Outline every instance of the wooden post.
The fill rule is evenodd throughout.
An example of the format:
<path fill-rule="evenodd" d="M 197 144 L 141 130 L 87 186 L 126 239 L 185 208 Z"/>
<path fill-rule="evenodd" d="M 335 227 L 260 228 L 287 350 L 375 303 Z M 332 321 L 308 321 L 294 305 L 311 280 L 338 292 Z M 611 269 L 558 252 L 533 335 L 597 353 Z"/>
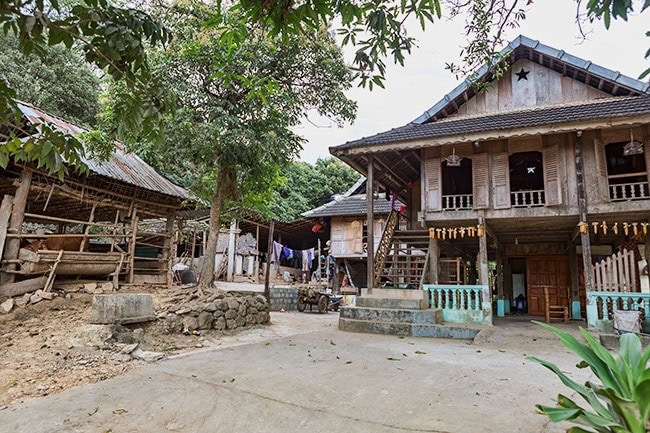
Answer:
<path fill-rule="evenodd" d="M 236 236 L 237 220 L 233 219 L 230 226 L 229 233 L 228 253 L 227 272 L 227 276 L 226 281 L 234 281 L 235 264 L 236 244 Z"/>
<path fill-rule="evenodd" d="M 260 249 L 260 225 L 256 223 L 256 244 L 258 253 L 255 257 L 255 263 L 254 268 L 255 280 L 258 284 L 259 282 L 259 277 L 260 255 L 259 253 Z"/>
<path fill-rule="evenodd" d="M 487 242 L 487 230 L 483 230 L 482 236 L 479 236 L 479 253 L 478 257 L 479 261 L 479 279 L 481 285 L 485 286 L 482 292 L 482 307 L 484 318 L 484 323 L 492 324 L 492 300 L 491 291 L 489 285 L 488 253 Z M 485 221 L 482 216 L 479 220 L 479 224 L 482 224 L 485 228 Z"/>
<path fill-rule="evenodd" d="M 86 250 L 87 245 L 89 248 L 89 238 L 86 236 L 82 241 L 78 251 L 83 252 L 85 248 Z M 94 214 L 96 209 L 97 203 L 95 202 L 92 207 L 91 210 L 88 221 L 89 223 L 93 223 L 94 221 Z M 88 236 L 91 226 L 92 225 L 86 224 L 83 229 L 84 235 Z"/>
<path fill-rule="evenodd" d="M 270 306 L 270 284 L 271 260 L 273 249 L 274 223 L 272 220 L 269 227 L 269 232 L 267 246 L 267 253 L 265 271 L 264 295 L 269 303 Z"/>
<path fill-rule="evenodd" d="M 23 221 L 32 178 L 32 171 L 24 167 L 21 173 L 18 187 L 14 196 L 13 205 L 7 233 L 20 233 Z M 4 260 L 14 260 L 18 258 L 20 246 L 20 238 L 11 238 L 7 240 L 3 256 Z M 15 280 L 15 275 L 10 273 L 2 273 L 0 276 L 0 284 L 13 283 Z M 15 270 L 15 264 L 9 264 L 7 267 L 8 270 Z"/>
<path fill-rule="evenodd" d="M 587 210 L 588 206 L 584 182 L 582 144 L 581 137 L 583 132 L 577 131 L 574 147 L 577 187 L 578 208 L 581 222 L 587 222 L 588 214 Z M 580 234 L 582 247 L 584 281 L 586 292 L 594 291 L 591 251 L 589 230 Z"/>
<path fill-rule="evenodd" d="M 175 244 L 175 211 L 172 211 L 167 214 L 165 232 L 169 235 L 164 241 L 163 245 L 162 262 L 166 267 L 165 271 L 166 277 L 166 284 L 169 289 L 173 284 L 173 273 L 172 268 L 175 255 L 171 253 Z M 194 247 L 194 240 L 192 244 Z M 193 250 L 192 252 L 192 259 L 193 257 Z"/>
<path fill-rule="evenodd" d="M 370 295 L 375 284 L 374 279 L 374 190 L 373 186 L 374 180 L 374 157 L 371 153 L 368 157 L 367 176 L 366 185 L 367 207 L 367 293 Z"/>
<path fill-rule="evenodd" d="M 572 305 L 571 309 L 572 313 L 571 317 L 574 319 L 581 319 L 581 312 L 579 294 L 579 279 L 577 265 L 577 261 L 576 246 L 573 241 L 570 241 L 567 246 L 568 250 L 568 254 L 571 286 L 571 299 Z"/>
<path fill-rule="evenodd" d="M 429 236 L 429 244 L 428 248 L 429 252 L 428 275 L 428 279 L 430 284 L 438 284 L 439 282 L 438 275 L 439 277 L 439 263 L 440 249 L 438 239 L 434 236 Z"/>
<path fill-rule="evenodd" d="M 137 204 L 132 208 L 131 219 L 131 234 L 128 251 L 130 264 L 129 265 L 128 283 L 132 284 L 134 280 L 134 272 L 135 254 L 137 234 L 138 223 L 137 208 Z"/>
<path fill-rule="evenodd" d="M 111 239 L 111 243 L 110 252 L 114 251 L 117 238 L 115 237 Z M 118 224 L 120 215 L 120 211 L 119 208 L 116 212 L 114 223 L 115 226 Z M 117 234 L 117 228 L 115 227 L 112 230 L 112 234 L 115 235 Z"/>
<path fill-rule="evenodd" d="M 503 252 L 503 248 L 500 242 L 497 242 L 496 269 L 496 277 L 497 299 L 497 317 L 504 317 L 507 311 L 506 301 L 504 293 L 504 271 Z"/>
<path fill-rule="evenodd" d="M 3 255 L 6 239 L 7 231 L 11 214 L 13 203 L 13 196 L 9 195 L 5 195 L 0 206 L 0 257 L 4 256 Z"/>

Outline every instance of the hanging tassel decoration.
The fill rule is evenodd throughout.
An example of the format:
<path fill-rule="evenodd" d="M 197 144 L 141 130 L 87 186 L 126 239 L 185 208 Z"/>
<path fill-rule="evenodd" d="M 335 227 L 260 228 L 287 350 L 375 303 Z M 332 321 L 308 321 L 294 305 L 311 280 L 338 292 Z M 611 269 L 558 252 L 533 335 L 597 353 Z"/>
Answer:
<path fill-rule="evenodd" d="M 446 235 L 447 231 L 446 229 L 442 229 L 442 239 L 444 240 L 446 239 Z"/>
<path fill-rule="evenodd" d="M 586 222 L 581 221 L 581 222 L 578 223 L 579 231 L 581 234 L 585 234 L 588 233 L 588 227 Z"/>
<path fill-rule="evenodd" d="M 618 235 L 618 222 L 616 222 L 613 227 L 613 231 L 615 235 Z"/>
<path fill-rule="evenodd" d="M 594 234 L 598 234 L 598 227 L 599 223 L 595 222 L 592 223 Z"/>
<path fill-rule="evenodd" d="M 428 233 L 429 231 L 429 238 L 431 239 L 435 238 L 435 229 L 433 228 L 429 228 Z"/>
<path fill-rule="evenodd" d="M 457 230 L 455 227 L 453 230 L 453 239 L 457 239 Z"/>
<path fill-rule="evenodd" d="M 636 223 L 632 223 L 632 227 L 634 236 L 638 236 L 639 233 L 638 228 L 638 223 L 634 222 Z"/>
<path fill-rule="evenodd" d="M 466 231 L 464 227 L 462 227 L 459 229 L 460 233 L 460 237 L 463 238 L 464 238 L 465 232 Z"/>
<path fill-rule="evenodd" d="M 623 225 L 623 229 L 625 236 L 628 236 L 629 231 L 629 227 L 628 223 L 624 222 Z"/>
<path fill-rule="evenodd" d="M 437 239 L 441 239 L 441 230 L 440 228 L 436 228 L 437 238 Z"/>
<path fill-rule="evenodd" d="M 608 227 L 605 221 L 603 221 L 602 224 L 601 229 L 602 227 L 603 233 L 603 234 L 607 234 Z"/>
<path fill-rule="evenodd" d="M 483 237 L 484 233 L 484 228 L 482 224 L 479 224 L 477 228 L 477 231 L 478 237 Z"/>
<path fill-rule="evenodd" d="M 645 223 L 641 223 L 642 227 L 642 231 L 644 235 L 647 235 L 648 231 L 648 225 L 650 224 L 643 222 Z"/>

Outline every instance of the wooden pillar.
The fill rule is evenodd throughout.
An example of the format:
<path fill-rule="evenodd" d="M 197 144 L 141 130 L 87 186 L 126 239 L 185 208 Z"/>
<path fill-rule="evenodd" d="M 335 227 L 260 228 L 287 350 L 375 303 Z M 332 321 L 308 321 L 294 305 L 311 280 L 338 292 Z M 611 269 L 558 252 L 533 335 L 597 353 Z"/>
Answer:
<path fill-rule="evenodd" d="M 508 302 L 505 296 L 504 291 L 504 272 L 503 249 L 502 245 L 498 241 L 497 245 L 496 266 L 496 278 L 497 300 L 497 316 L 502 317 L 508 312 L 507 304 Z"/>
<path fill-rule="evenodd" d="M 91 228 L 91 224 L 86 224 L 83 228 L 83 232 L 85 236 L 82 241 L 79 248 L 79 251 L 82 252 L 89 247 L 89 237 L 86 236 L 89 234 Z M 93 223 L 94 221 L 94 215 L 96 208 L 97 204 L 96 201 L 93 205 L 89 216 L 88 223 Z"/>
<path fill-rule="evenodd" d="M 129 241 L 128 249 L 129 259 L 129 266 L 128 283 L 132 284 L 134 280 L 134 274 L 135 254 L 137 235 L 138 221 L 137 208 L 137 204 L 132 208 L 131 217 L 131 235 Z"/>
<path fill-rule="evenodd" d="M 367 176 L 366 190 L 367 202 L 367 293 L 370 295 L 375 284 L 374 279 L 374 190 L 373 186 L 374 182 L 374 155 L 370 154 L 368 157 Z"/>
<path fill-rule="evenodd" d="M 584 179 L 581 131 L 577 131 L 574 147 L 577 187 L 578 208 L 580 217 L 580 221 L 587 222 L 588 214 L 588 204 L 585 190 Z M 589 229 L 584 233 L 580 233 L 582 251 L 584 274 L 584 280 L 585 288 L 587 292 L 595 290 L 594 289 L 590 239 L 589 234 Z"/>
<path fill-rule="evenodd" d="M 269 227 L 269 232 L 267 246 L 267 252 L 265 272 L 264 295 L 269 303 L 270 306 L 270 284 L 271 260 L 273 249 L 274 223 L 272 220 Z"/>
<path fill-rule="evenodd" d="M 567 246 L 568 250 L 568 254 L 570 275 L 571 286 L 570 290 L 572 317 L 574 319 L 581 319 L 581 311 L 579 295 L 579 278 L 577 264 L 576 246 L 573 241 L 570 241 Z"/>
<path fill-rule="evenodd" d="M 9 222 L 7 233 L 16 234 L 21 232 L 22 225 L 32 178 L 32 171 L 24 167 L 21 173 L 19 184 L 16 190 L 13 201 L 13 205 Z M 6 241 L 6 245 L 2 259 L 9 260 L 14 260 L 18 258 L 20 246 L 20 238 L 10 238 Z M 14 282 L 15 278 L 14 274 L 1 273 L 0 278 L 0 283 L 2 284 Z M 8 270 L 15 270 L 15 264 L 9 264 L 7 267 Z"/>
<path fill-rule="evenodd" d="M 512 275 L 512 271 L 510 261 L 506 256 L 504 259 L 504 290 L 508 303 L 506 307 L 506 311 L 510 313 L 511 309 L 513 300 Z"/>
<path fill-rule="evenodd" d="M 163 248 L 162 261 L 166 267 L 166 284 L 168 288 L 172 286 L 173 282 L 173 273 L 172 269 L 175 256 L 175 248 L 176 244 L 175 239 L 175 210 L 173 210 L 168 213 L 166 220 L 166 227 L 165 231 L 168 236 L 164 242 Z M 195 241 L 193 236 L 192 245 L 192 260 L 193 262 Z"/>
<path fill-rule="evenodd" d="M 260 246 L 259 242 L 260 238 L 260 225 L 256 223 L 256 244 L 258 253 L 255 257 L 254 272 L 255 276 L 255 280 L 258 284 L 259 282 L 259 274 L 260 258 L 259 249 L 260 251 Z"/>
<path fill-rule="evenodd" d="M 429 252 L 428 275 L 428 280 L 430 284 L 439 284 L 439 263 L 440 249 L 438 239 L 434 236 L 429 235 Z"/>
<path fill-rule="evenodd" d="M 0 257 L 2 257 L 4 252 L 5 244 L 7 237 L 6 237 L 9 225 L 10 218 L 13 205 L 14 196 L 9 195 L 5 195 L 0 206 Z"/>
<path fill-rule="evenodd" d="M 230 225 L 229 234 L 227 266 L 227 276 L 226 281 L 233 281 L 234 279 L 236 247 L 236 236 L 237 222 L 234 218 Z"/>
<path fill-rule="evenodd" d="M 492 297 L 489 285 L 488 253 L 487 240 L 487 230 L 484 229 L 482 234 L 479 238 L 479 255 L 478 253 L 479 277 L 480 285 L 484 286 L 482 293 L 482 307 L 484 320 L 483 323 L 488 324 L 492 324 Z M 485 222 L 484 218 L 480 218 L 479 223 L 485 227 Z"/>

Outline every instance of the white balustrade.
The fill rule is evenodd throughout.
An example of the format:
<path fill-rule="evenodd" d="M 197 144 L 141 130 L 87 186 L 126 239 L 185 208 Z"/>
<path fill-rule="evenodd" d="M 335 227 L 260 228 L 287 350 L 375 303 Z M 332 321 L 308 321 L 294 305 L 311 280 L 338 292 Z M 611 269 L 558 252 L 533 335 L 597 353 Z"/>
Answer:
<path fill-rule="evenodd" d="M 473 194 L 460 194 L 456 195 L 442 195 L 442 206 L 443 210 L 447 211 L 468 210 L 473 208 Z"/>
<path fill-rule="evenodd" d="M 613 201 L 626 201 L 650 198 L 650 190 L 648 182 L 638 182 L 636 183 L 610 184 L 609 187 L 610 199 Z"/>
<path fill-rule="evenodd" d="M 543 206 L 545 203 L 545 197 L 544 190 L 529 190 L 525 191 L 511 191 L 511 203 L 512 207 L 532 207 Z"/>

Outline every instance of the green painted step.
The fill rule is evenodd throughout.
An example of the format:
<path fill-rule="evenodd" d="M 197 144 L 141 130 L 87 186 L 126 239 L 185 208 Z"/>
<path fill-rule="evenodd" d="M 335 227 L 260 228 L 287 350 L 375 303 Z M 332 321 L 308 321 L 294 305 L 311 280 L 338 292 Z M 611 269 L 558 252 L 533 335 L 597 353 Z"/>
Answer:
<path fill-rule="evenodd" d="M 390 335 L 403 336 L 442 338 L 473 340 L 479 331 L 478 329 L 450 326 L 438 324 L 414 324 L 393 322 L 358 320 L 341 317 L 339 319 L 339 329 L 343 331 L 350 332 L 366 333 Z"/>
<path fill-rule="evenodd" d="M 416 324 L 433 324 L 442 322 L 442 311 L 439 309 L 401 309 L 379 308 L 360 307 L 342 307 L 340 313 L 340 317 L 358 320 L 393 322 Z"/>
<path fill-rule="evenodd" d="M 405 309 L 414 310 L 420 310 L 429 309 L 429 301 L 426 299 L 390 298 L 367 297 L 363 296 L 356 298 L 355 307 L 374 308 Z"/>

